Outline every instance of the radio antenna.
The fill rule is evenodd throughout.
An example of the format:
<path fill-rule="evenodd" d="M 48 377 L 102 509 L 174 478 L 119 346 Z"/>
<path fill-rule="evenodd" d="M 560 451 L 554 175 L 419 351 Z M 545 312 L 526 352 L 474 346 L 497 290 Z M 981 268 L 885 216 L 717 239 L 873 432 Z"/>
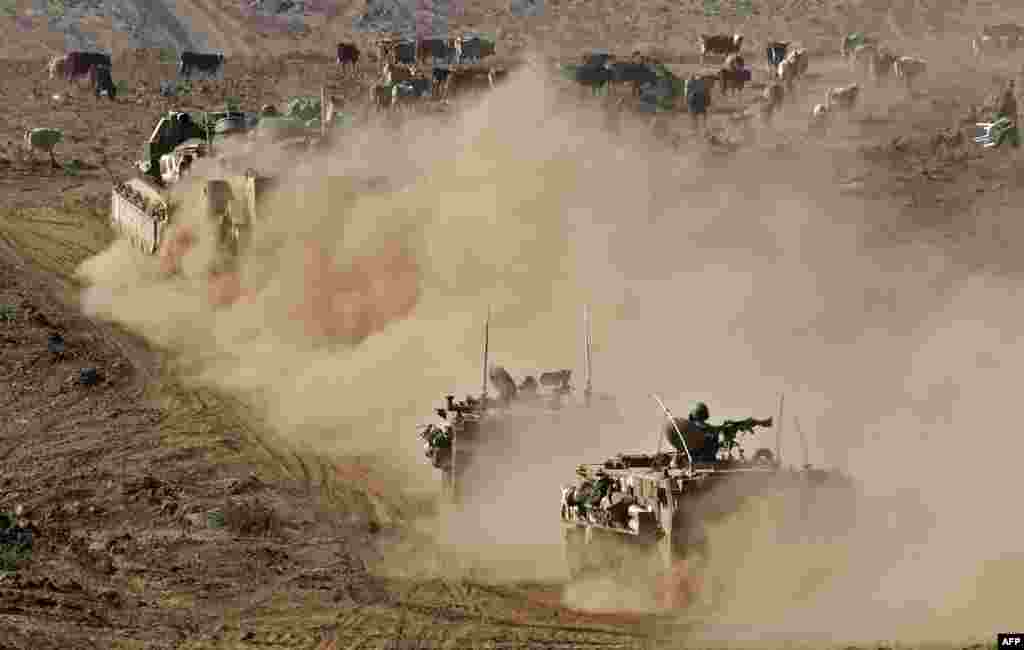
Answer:
<path fill-rule="evenodd" d="M 591 401 L 592 389 L 592 348 L 591 327 L 590 308 L 587 304 L 584 309 L 585 349 L 585 364 L 586 384 L 584 394 L 585 403 L 588 407 Z"/>
<path fill-rule="evenodd" d="M 669 422 L 673 427 L 678 435 L 681 442 L 689 464 L 689 470 L 692 474 L 693 468 L 693 460 L 685 438 L 671 412 L 661 399 L 657 394 L 652 393 L 652 397 L 658 402 Z M 658 451 L 660 455 L 661 443 L 661 436 L 659 436 L 659 444 Z"/>
<path fill-rule="evenodd" d="M 484 343 L 482 377 L 482 400 L 486 406 L 488 382 L 488 368 L 489 346 L 489 326 L 491 315 L 491 308 L 489 304 L 485 322 Z"/>

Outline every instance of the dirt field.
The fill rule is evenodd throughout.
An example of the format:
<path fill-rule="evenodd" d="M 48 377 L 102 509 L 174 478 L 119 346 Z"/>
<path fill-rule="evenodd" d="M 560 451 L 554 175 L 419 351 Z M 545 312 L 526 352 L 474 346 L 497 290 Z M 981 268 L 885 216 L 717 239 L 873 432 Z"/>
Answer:
<path fill-rule="evenodd" d="M 187 11 L 206 12 L 221 44 L 237 51 L 220 82 L 198 82 L 190 95 L 172 100 L 158 96 L 159 80 L 174 78 L 173 64 L 159 63 L 157 52 L 116 52 L 115 79 L 125 83 L 116 103 L 44 78 L 38 31 L 23 30 L 3 45 L 0 172 L 0 511 L 20 511 L 38 532 L 31 556 L 0 576 L 0 648 L 429 648 L 683 648 L 701 622 L 644 615 L 586 613 L 565 607 L 558 581 L 497 583 L 463 577 L 401 577 L 381 566 L 381 547 L 401 543 L 431 549 L 410 525 L 437 512 L 434 500 L 391 488 L 400 481 L 378 457 L 338 451 L 337 445 L 296 445 L 239 395 L 182 383 L 184 358 L 118 325 L 89 319 L 82 313 L 76 268 L 115 241 L 108 224 L 111 179 L 127 177 L 158 117 L 167 110 L 218 110 L 231 98 L 249 110 L 326 87 L 358 121 L 365 117 L 368 86 L 377 70 L 369 62 L 354 76 L 345 76 L 330 60 L 330 42 L 352 34 L 340 23 L 357 9 L 344 9 L 337 21 L 297 40 L 252 37 L 233 8 L 190 2 Z M 1017 227 L 1003 219 L 1021 197 L 1019 153 L 1013 150 L 983 151 L 972 144 L 973 109 L 982 108 L 1004 79 L 1015 78 L 1023 57 L 976 63 L 966 55 L 970 27 L 990 20 L 985 8 L 924 7 L 905 18 L 861 2 L 836 4 L 792 2 L 771 6 L 742 25 L 754 40 L 747 49 L 759 73 L 740 97 L 715 98 L 709 127 L 723 138 L 747 142 L 729 154 L 691 133 L 686 114 L 670 118 L 671 139 L 652 137 L 645 119 L 626 112 L 621 135 L 664 155 L 697 157 L 707 171 L 696 183 L 719 187 L 736 179 L 746 193 L 760 174 L 774 186 L 830 186 L 829 195 L 861 207 L 841 217 L 855 223 L 866 247 L 912 242 L 937 246 L 958 263 L 1013 279 L 1023 270 L 1013 243 Z M 638 46 L 662 48 L 680 72 L 695 70 L 695 34 L 716 24 L 692 17 L 695 7 L 637 6 L 634 18 L 610 17 L 612 3 L 552 3 L 544 20 L 510 19 L 491 7 L 469 5 L 466 26 L 502 26 L 510 60 L 539 44 L 574 59 L 583 45 L 627 52 Z M 806 134 L 807 115 L 827 89 L 857 80 L 835 52 L 842 32 L 854 26 L 884 31 L 898 51 L 926 56 L 933 65 L 916 97 L 894 82 L 878 87 L 865 82 L 864 103 L 821 141 Z M 730 117 L 754 105 L 763 85 L 763 42 L 776 37 L 799 38 L 815 52 L 810 71 L 770 128 L 745 127 Z M 53 170 L 44 156 L 19 150 L 26 128 L 63 128 L 66 140 L 56 150 L 64 169 Z M 50 333 L 61 333 L 67 349 L 59 359 L 46 348 Z M 936 136 L 963 129 L 968 142 L 946 148 Z M 95 367 L 100 382 L 82 386 L 79 371 Z M 536 509 L 553 522 L 555 493 Z M 321 59 L 288 57 L 287 50 L 319 53 Z"/>

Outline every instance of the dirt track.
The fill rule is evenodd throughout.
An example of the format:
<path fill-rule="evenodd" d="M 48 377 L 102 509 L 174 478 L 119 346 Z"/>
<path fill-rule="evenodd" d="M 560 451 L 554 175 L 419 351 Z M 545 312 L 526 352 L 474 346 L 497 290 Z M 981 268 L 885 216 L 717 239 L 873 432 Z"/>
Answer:
<path fill-rule="evenodd" d="M 384 647 L 387 642 L 415 640 L 465 647 L 651 647 L 653 637 L 667 637 L 666 647 L 678 647 L 687 630 L 654 620 L 576 613 L 559 607 L 559 585 L 491 586 L 469 582 L 399 580 L 373 575 L 370 548 L 385 516 L 401 521 L 429 506 L 418 503 L 387 503 L 382 514 L 360 487 L 340 480 L 334 464 L 359 467 L 360 459 L 327 459 L 286 449 L 230 396 L 182 388 L 174 380 L 174 362 L 116 326 L 89 321 L 78 312 L 71 273 L 79 262 L 103 249 L 113 237 L 105 228 L 110 173 L 125 176 L 157 117 L 168 108 L 217 108 L 229 97 L 253 107 L 297 94 L 316 94 L 322 82 L 354 108 L 365 98 L 369 67 L 359 80 L 344 79 L 332 65 L 230 64 L 226 84 L 200 84 L 197 94 L 173 104 L 157 95 L 158 80 L 172 78 L 170 67 L 152 59 L 134 63 L 127 55 L 117 68 L 128 89 L 114 104 L 82 92 L 68 100 L 63 85 L 37 82 L 43 61 L 0 61 L 1 95 L 9 115 L 0 126 L 0 142 L 19 142 L 26 127 L 62 127 L 70 140 L 57 149 L 62 162 L 78 159 L 83 164 L 74 176 L 25 159 L 10 146 L 0 161 L 4 213 L 0 215 L 0 306 L 13 306 L 13 319 L 0 325 L 0 510 L 22 505 L 39 532 L 31 562 L 13 577 L 0 578 L 0 646 L 18 648 L 207 648 L 246 647 L 313 648 Z M 904 224 L 876 224 L 881 237 L 906 236 L 942 242 L 963 229 L 962 215 L 1019 199 L 1015 153 L 933 147 L 934 134 L 963 122 L 968 109 L 993 90 L 991 78 L 970 71 L 933 77 L 921 98 L 907 98 L 898 87 L 868 96 L 868 108 L 824 143 L 835 179 L 863 199 L 897 206 Z M 850 74 L 832 58 L 817 64 L 800 97 L 783 110 L 778 131 L 763 133 L 762 152 L 778 148 L 780 158 L 821 150 L 804 135 L 804 116 L 826 87 L 846 82 Z M 1009 266 L 1014 260 L 1012 251 L 990 252 L 983 235 L 956 243 L 976 263 Z M 725 127 L 728 114 L 752 103 L 757 88 L 715 105 L 715 127 Z M 62 332 L 68 347 L 65 360 L 53 360 L 45 345 L 50 331 Z M 95 387 L 74 382 L 82 367 L 97 367 L 105 379 Z M 224 525 L 208 528 L 210 510 L 224 513 Z M 695 145 L 682 122 L 675 126 L 686 147 Z"/>

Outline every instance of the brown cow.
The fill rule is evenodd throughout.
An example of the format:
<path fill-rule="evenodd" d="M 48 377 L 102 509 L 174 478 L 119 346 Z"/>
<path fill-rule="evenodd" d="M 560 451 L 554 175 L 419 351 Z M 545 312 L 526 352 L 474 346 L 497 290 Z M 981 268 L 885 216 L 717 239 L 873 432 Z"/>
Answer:
<path fill-rule="evenodd" d="M 708 56 L 727 56 L 730 54 L 737 54 L 740 52 L 744 36 L 740 34 L 726 35 L 727 34 L 711 35 L 700 34 L 700 63 L 704 64 Z"/>

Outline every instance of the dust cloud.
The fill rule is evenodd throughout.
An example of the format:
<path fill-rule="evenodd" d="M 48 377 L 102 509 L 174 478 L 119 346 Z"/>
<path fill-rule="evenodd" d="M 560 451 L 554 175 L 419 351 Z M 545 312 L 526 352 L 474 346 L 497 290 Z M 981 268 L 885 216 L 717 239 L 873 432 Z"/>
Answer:
<path fill-rule="evenodd" d="M 352 134 L 324 160 L 285 173 L 235 277 L 204 273 L 215 252 L 194 183 L 186 188 L 180 228 L 191 228 L 197 243 L 150 260 L 120 242 L 82 266 L 89 312 L 116 320 L 194 361 L 195 380 L 238 392 L 265 406 L 272 424 L 287 437 L 332 453 L 376 453 L 412 487 L 432 485 L 414 432 L 444 395 L 479 391 L 483 315 L 492 307 L 491 358 L 520 378 L 529 371 L 582 367 L 581 308 L 592 305 L 596 389 L 616 396 L 607 413 L 570 414 L 554 422 L 535 422 L 489 459 L 490 477 L 471 504 L 424 524 L 439 543 L 501 579 L 555 579 L 563 577 L 556 500 L 579 462 L 597 462 L 618 451 L 652 451 L 663 419 L 649 393 L 658 392 L 680 414 L 696 399 L 708 402 L 713 418 L 776 415 L 780 391 L 787 397 L 780 444 L 785 464 L 804 463 L 793 414 L 808 435 L 808 462 L 844 467 L 862 482 L 855 516 L 825 542 L 805 537 L 787 503 L 771 503 L 708 531 L 714 550 L 707 575 L 717 581 L 723 608 L 706 631 L 709 640 L 739 640 L 747 623 L 767 637 L 873 640 L 957 639 L 1012 627 L 1012 587 L 1024 565 L 1013 553 L 1021 533 L 1010 476 L 1024 444 L 1011 428 L 1021 315 L 1014 299 L 1020 278 L 986 273 L 954 247 L 932 243 L 865 245 L 867 230 L 881 222 L 910 227 L 896 209 L 831 193 L 832 161 L 827 152 L 809 150 L 790 162 L 755 153 L 723 163 L 692 147 L 677 154 L 664 150 L 642 125 L 628 124 L 618 137 L 603 131 L 600 110 L 568 107 L 544 76 L 528 68 L 450 125 L 394 132 L 371 127 Z M 354 191 L 347 176 L 386 175 L 398 189 L 383 194 Z M 183 273 L 168 278 L 167 261 L 176 257 Z M 773 448 L 775 431 L 750 442 Z M 576 603 L 599 605 L 592 589 Z"/>

